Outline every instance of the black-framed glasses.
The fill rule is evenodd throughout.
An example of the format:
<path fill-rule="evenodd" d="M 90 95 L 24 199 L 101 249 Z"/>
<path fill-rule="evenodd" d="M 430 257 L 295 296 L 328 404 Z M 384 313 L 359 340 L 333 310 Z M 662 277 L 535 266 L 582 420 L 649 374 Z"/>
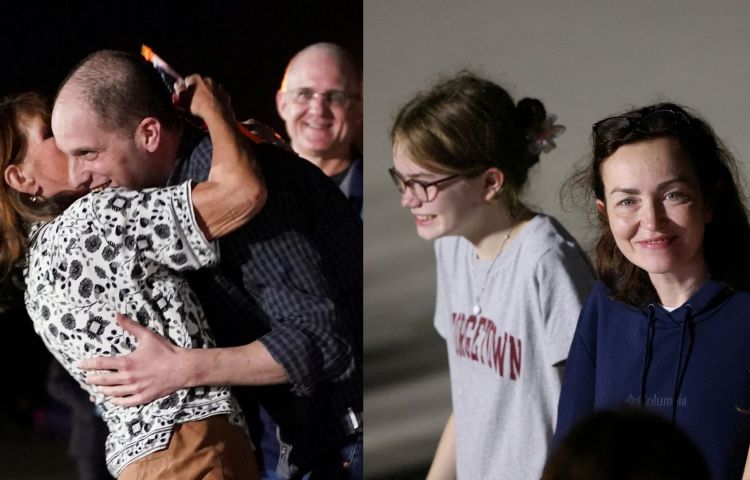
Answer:
<path fill-rule="evenodd" d="M 300 87 L 284 92 L 290 95 L 293 101 L 298 104 L 304 105 L 308 104 L 316 97 L 321 97 L 326 105 L 331 106 L 339 106 L 343 108 L 348 107 L 351 102 L 351 100 L 358 97 L 347 92 L 339 90 L 328 90 L 324 92 L 319 92 L 307 87 Z"/>
<path fill-rule="evenodd" d="M 443 183 L 461 176 L 458 174 L 453 175 L 431 182 L 423 182 L 418 180 L 405 178 L 394 168 L 389 168 L 388 171 L 397 189 L 403 194 L 408 188 L 412 195 L 422 202 L 430 202 L 434 200 L 439 190 L 438 186 Z"/>
<path fill-rule="evenodd" d="M 667 108 L 656 110 L 642 116 L 615 116 L 606 118 L 598 122 L 593 124 L 592 129 L 597 139 L 609 132 L 631 129 L 646 134 L 657 134 L 668 130 L 682 122 L 690 128 L 690 122 L 682 112 Z"/>

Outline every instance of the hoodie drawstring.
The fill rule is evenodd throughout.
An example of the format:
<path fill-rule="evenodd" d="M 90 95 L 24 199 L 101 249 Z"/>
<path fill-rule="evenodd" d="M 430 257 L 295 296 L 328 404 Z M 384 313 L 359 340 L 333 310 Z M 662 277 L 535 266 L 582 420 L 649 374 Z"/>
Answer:
<path fill-rule="evenodd" d="M 673 394 L 672 399 L 672 413 L 671 418 L 673 424 L 676 416 L 677 401 L 680 387 L 680 378 L 682 358 L 685 331 L 692 318 L 692 307 L 688 303 L 686 306 L 686 314 L 681 329 L 680 344 L 677 361 Z"/>
<path fill-rule="evenodd" d="M 652 331 L 655 326 L 655 307 L 652 303 L 648 305 L 649 315 L 646 340 L 644 358 L 643 362 L 641 384 L 639 396 L 639 406 L 645 407 L 646 381 L 648 374 L 648 370 L 651 359 L 653 338 Z"/>

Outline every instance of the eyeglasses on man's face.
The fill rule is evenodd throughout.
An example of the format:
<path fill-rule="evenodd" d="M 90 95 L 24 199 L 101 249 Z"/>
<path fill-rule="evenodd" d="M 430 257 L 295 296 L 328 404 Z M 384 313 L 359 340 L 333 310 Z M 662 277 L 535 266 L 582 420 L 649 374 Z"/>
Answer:
<path fill-rule="evenodd" d="M 422 202 L 430 202 L 434 200 L 439 190 L 439 185 L 443 183 L 461 176 L 460 174 L 453 175 L 431 182 L 423 182 L 418 180 L 405 178 L 394 168 L 389 168 L 388 171 L 396 187 L 402 194 L 408 189 L 412 195 Z"/>
<path fill-rule="evenodd" d="M 299 87 L 286 92 L 292 99 L 295 103 L 302 105 L 308 105 L 315 97 L 320 97 L 327 106 L 336 106 L 344 108 L 348 107 L 353 99 L 358 98 L 356 95 L 353 95 L 341 90 L 328 90 L 324 92 L 318 92 L 310 88 L 304 87 Z"/>

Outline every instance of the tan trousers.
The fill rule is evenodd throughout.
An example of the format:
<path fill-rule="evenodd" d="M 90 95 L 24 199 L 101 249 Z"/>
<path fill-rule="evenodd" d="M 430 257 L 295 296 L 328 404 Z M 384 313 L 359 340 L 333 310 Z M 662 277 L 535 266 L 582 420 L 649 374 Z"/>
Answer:
<path fill-rule="evenodd" d="M 248 437 L 240 427 L 230 423 L 225 415 L 216 415 L 203 420 L 174 425 L 168 448 L 150 454 L 129 464 L 121 473 L 117 480 L 231 480 L 257 480 L 259 476 L 252 446 Z"/>

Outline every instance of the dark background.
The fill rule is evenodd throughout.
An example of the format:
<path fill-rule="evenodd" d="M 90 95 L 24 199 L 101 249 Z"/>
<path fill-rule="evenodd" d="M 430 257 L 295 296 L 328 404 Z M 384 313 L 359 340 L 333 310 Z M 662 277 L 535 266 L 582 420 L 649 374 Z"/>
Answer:
<path fill-rule="evenodd" d="M 223 1 L 198 2 L 101 0 L 97 2 L 45 1 L 27 0 L 0 5 L 0 95 L 34 89 L 52 99 L 61 80 L 77 62 L 96 49 L 108 48 L 138 52 L 144 43 L 182 75 L 199 73 L 213 77 L 230 92 L 238 119 L 255 118 L 269 124 L 283 133 L 283 124 L 276 114 L 274 97 L 288 60 L 304 46 L 321 41 L 338 43 L 349 51 L 361 67 L 362 49 L 362 2 L 341 0 L 308 2 L 275 0 Z M 197 2 L 199 8 L 187 8 Z"/>
<path fill-rule="evenodd" d="M 309 44 L 321 41 L 338 43 L 349 51 L 361 69 L 362 49 L 362 2 L 358 0 L 301 2 L 267 1 L 213 1 L 190 7 L 195 2 L 151 1 L 108 1 L 88 2 L 27 0 L 0 4 L 0 96 L 36 89 L 52 101 L 61 81 L 75 64 L 90 53 L 105 48 L 139 52 L 142 44 L 146 44 L 182 75 L 199 73 L 210 76 L 223 85 L 231 95 L 238 120 L 254 118 L 270 125 L 285 135 L 283 123 L 277 116 L 274 98 L 289 59 L 299 50 Z M 65 459 L 66 426 L 64 417 L 46 395 L 45 385 L 50 357 L 34 332 L 21 304 L 0 313 L 2 384 L 0 395 L 0 478 L 53 478 L 69 478 L 71 465 Z"/>

